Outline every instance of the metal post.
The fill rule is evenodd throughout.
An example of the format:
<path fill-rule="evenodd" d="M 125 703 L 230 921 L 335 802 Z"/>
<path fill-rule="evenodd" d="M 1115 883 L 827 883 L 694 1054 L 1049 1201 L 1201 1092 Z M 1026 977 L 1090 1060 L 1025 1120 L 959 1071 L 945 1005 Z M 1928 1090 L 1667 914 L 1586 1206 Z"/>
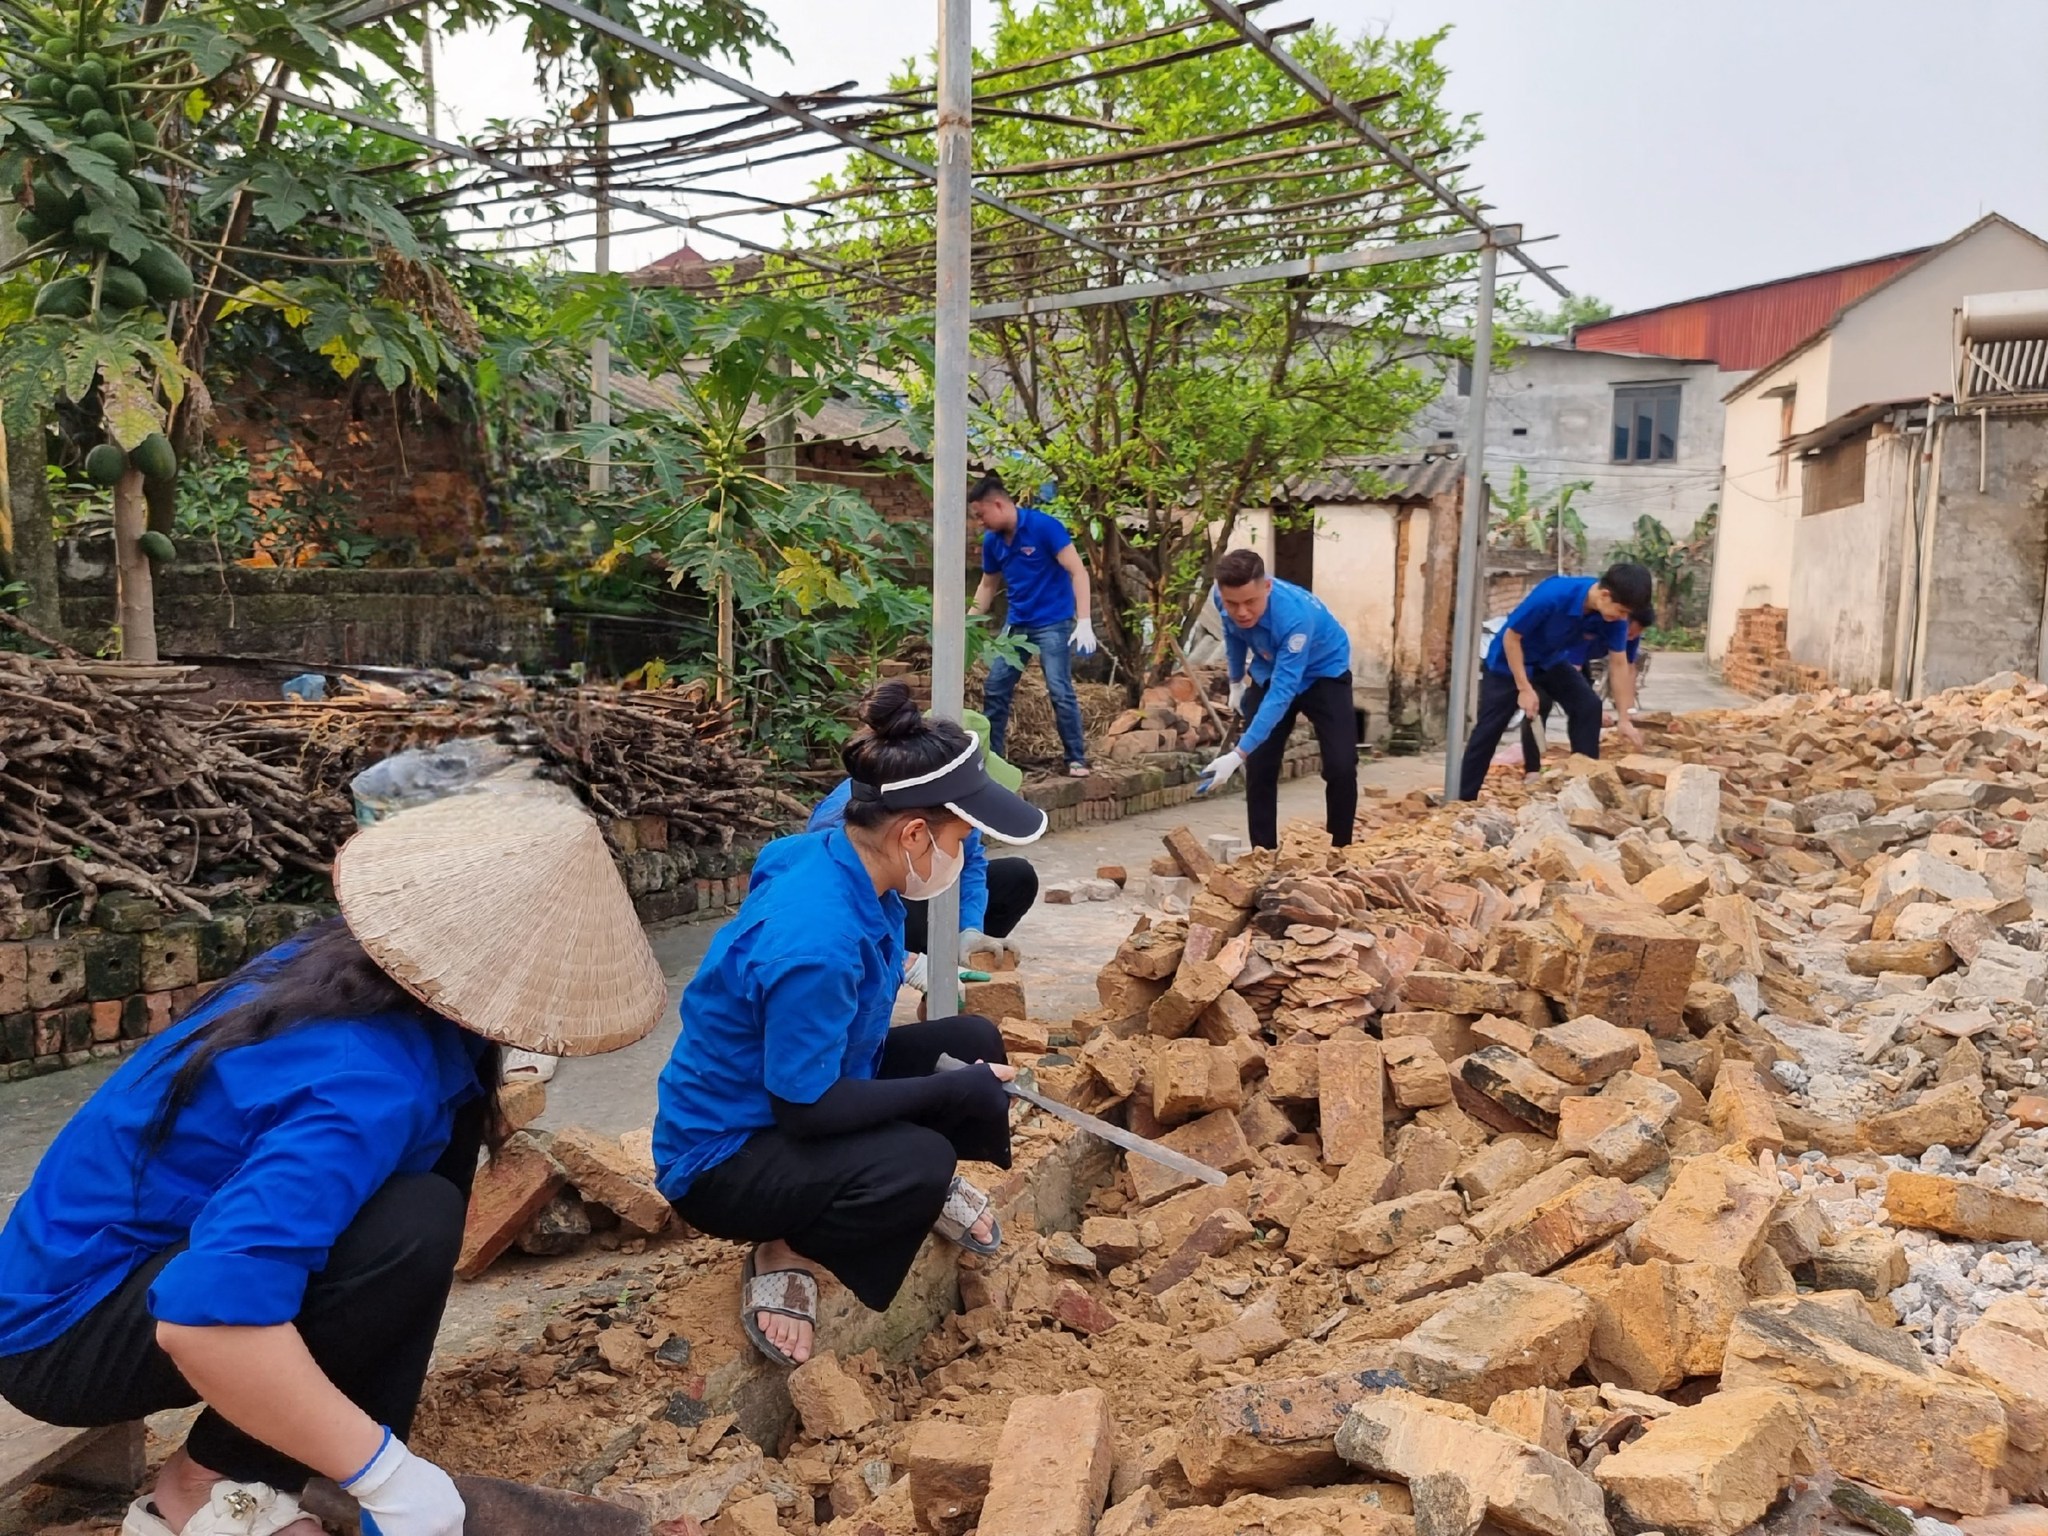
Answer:
<path fill-rule="evenodd" d="M 971 0 L 938 0 L 936 167 L 937 214 L 933 479 L 933 538 L 932 696 L 934 714 L 957 720 L 964 706 L 967 428 L 967 389 L 971 271 Z M 960 929 L 957 886 L 929 903 L 927 1014 L 942 1018 L 958 1011 L 957 938 Z"/>
<path fill-rule="evenodd" d="M 610 168 L 609 163 L 610 118 L 608 83 L 600 74 L 596 115 L 597 188 L 596 211 L 595 272 L 601 276 L 610 272 L 611 209 L 609 199 Z M 601 334 L 592 342 L 591 365 L 591 419 L 594 426 L 610 425 L 610 337 Z M 608 447 L 596 448 L 589 466 L 589 488 L 593 494 L 605 494 L 611 490 L 611 467 Z"/>
<path fill-rule="evenodd" d="M 1445 800 L 1454 800 L 1459 792 L 1461 768 L 1467 738 L 1483 590 L 1481 579 L 1487 506 L 1484 479 L 1486 414 L 1490 377 L 1497 260 L 1497 249 L 1490 243 L 1481 248 L 1477 307 L 1473 336 L 1474 351 L 1465 454 L 1464 502 L 1460 535 L 1446 739 Z"/>

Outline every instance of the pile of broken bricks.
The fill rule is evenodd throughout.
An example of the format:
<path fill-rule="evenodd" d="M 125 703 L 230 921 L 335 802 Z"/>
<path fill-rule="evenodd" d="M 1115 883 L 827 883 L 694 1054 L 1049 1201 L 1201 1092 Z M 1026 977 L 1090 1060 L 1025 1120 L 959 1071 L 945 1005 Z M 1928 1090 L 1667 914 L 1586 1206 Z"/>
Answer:
<path fill-rule="evenodd" d="M 1112 761 L 1129 761 L 1164 752 L 1191 752 L 1200 748 L 1221 746 L 1225 724 L 1222 707 L 1212 697 L 1220 679 L 1216 668 L 1199 669 L 1196 674 L 1176 673 L 1163 684 L 1145 688 L 1137 707 L 1123 711 L 1107 726 L 1102 751 Z"/>
<path fill-rule="evenodd" d="M 780 1443 L 738 1448 L 729 1425 L 637 1425 L 647 1445 L 738 1476 L 701 1512 L 715 1536 L 826 1531 L 835 1536 L 1186 1536 L 1531 1532 L 1544 1536 L 1869 1528 L 1895 1536 L 1957 1524 L 1977 1536 L 2048 1529 L 2048 1118 L 2039 1012 L 2048 969 L 2048 689 L 2007 677 L 1917 703 L 1827 696 L 1678 719 L 1646 718 L 1647 750 L 1603 765 L 1574 758 L 1507 805 L 1369 801 L 1349 850 L 1294 827 L 1280 850 L 1219 862 L 1177 833 L 1169 857 L 1196 886 L 1185 912 L 1148 911 L 1100 974 L 1098 1009 L 1050 1028 L 1032 1066 L 1039 1089 L 1159 1139 L 1228 1173 L 1217 1188 L 1132 1157 L 1069 1233 L 1011 1220 L 1002 1255 L 960 1261 L 961 1307 L 905 1361 L 822 1356 L 789 1382 L 797 1420 Z M 586 1419 L 636 1399 L 631 1378 L 600 1370 L 596 1386 L 531 1372 Z"/>

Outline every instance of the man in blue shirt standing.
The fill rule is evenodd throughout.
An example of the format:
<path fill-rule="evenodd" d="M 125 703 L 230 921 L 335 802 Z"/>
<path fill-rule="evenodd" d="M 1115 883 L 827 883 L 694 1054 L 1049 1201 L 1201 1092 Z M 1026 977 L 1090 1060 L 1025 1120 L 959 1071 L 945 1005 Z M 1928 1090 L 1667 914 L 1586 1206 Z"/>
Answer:
<path fill-rule="evenodd" d="M 1489 649 L 1482 672 L 1476 717 L 1461 767 L 1460 799 L 1477 800 L 1495 749 L 1517 709 L 1532 719 L 1540 715 L 1543 696 L 1565 708 L 1573 753 L 1599 757 L 1602 708 L 1599 697 L 1575 664 L 1605 646 L 1620 736 L 1632 746 L 1640 745 L 1640 735 L 1628 715 L 1634 704 L 1634 684 L 1627 657 L 1628 621 L 1633 613 L 1650 611 L 1653 592 L 1649 571 L 1637 563 L 1619 563 L 1598 578 L 1557 576 L 1545 579 L 1515 609 Z"/>
<path fill-rule="evenodd" d="M 1095 653 L 1098 643 L 1092 626 L 1090 577 L 1068 532 L 1057 519 L 1034 508 L 1019 508 L 1009 496 L 999 475 L 984 475 L 968 492 L 968 505 L 982 523 L 982 577 L 971 608 L 976 615 L 988 612 L 1000 586 L 1007 594 L 1006 633 L 1020 636 L 1037 649 L 1071 776 L 1088 777 L 1083 717 L 1072 680 L 1070 648 L 1085 657 Z M 1022 670 L 1000 656 L 991 663 L 983 706 L 992 728 L 988 749 L 999 756 L 1004 751 L 1011 703 Z"/>
<path fill-rule="evenodd" d="M 1287 741 L 1299 715 L 1307 715 L 1318 739 L 1326 798 L 1326 824 L 1335 847 L 1352 842 L 1357 802 L 1357 721 L 1352 689 L 1350 637 L 1319 599 L 1297 585 L 1270 577 L 1258 553 L 1239 549 L 1222 556 L 1215 568 L 1215 603 L 1222 615 L 1232 705 L 1247 722 L 1236 744 L 1206 767 L 1197 790 L 1205 794 L 1225 783 L 1241 766 L 1245 772 L 1249 837 L 1256 848 L 1278 847 L 1277 796 Z"/>

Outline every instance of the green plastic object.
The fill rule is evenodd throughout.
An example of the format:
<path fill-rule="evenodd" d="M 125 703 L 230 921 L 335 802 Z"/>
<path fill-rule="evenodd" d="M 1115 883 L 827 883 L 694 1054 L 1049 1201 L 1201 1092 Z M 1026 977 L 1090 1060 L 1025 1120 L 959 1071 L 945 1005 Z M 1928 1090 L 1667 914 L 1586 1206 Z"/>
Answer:
<path fill-rule="evenodd" d="M 959 973 L 959 978 L 962 982 L 975 983 L 984 983 L 993 980 L 992 974 L 986 972 L 962 969 Z"/>

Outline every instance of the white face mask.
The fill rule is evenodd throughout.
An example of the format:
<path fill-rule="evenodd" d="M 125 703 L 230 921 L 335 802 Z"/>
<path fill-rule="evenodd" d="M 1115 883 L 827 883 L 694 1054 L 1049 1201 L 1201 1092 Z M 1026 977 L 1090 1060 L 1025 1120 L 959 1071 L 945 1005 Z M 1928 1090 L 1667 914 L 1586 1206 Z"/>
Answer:
<path fill-rule="evenodd" d="M 964 850 L 948 855 L 927 828 L 932 848 L 932 869 L 929 875 L 918 874 L 907 848 L 904 854 L 908 875 L 903 895 L 912 900 L 928 900 L 950 889 L 959 879 L 964 868 Z"/>

